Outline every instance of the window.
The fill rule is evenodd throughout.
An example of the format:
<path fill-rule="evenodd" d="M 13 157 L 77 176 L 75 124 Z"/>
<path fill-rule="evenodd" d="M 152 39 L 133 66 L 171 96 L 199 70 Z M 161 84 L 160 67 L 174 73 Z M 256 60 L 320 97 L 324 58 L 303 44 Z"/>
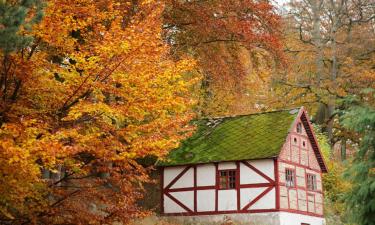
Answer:
<path fill-rule="evenodd" d="M 306 144 L 304 140 L 303 143 L 303 147 L 306 147 Z"/>
<path fill-rule="evenodd" d="M 317 188 L 316 175 L 311 174 L 307 174 L 307 189 L 313 191 L 317 190 Z"/>
<path fill-rule="evenodd" d="M 297 125 L 297 133 L 302 133 L 302 125 L 303 124 L 299 123 Z"/>
<path fill-rule="evenodd" d="M 236 187 L 236 170 L 222 170 L 220 171 L 219 172 L 219 188 L 222 189 L 235 189 Z"/>
<path fill-rule="evenodd" d="M 295 185 L 295 177 L 294 170 L 290 169 L 286 169 L 285 175 L 287 176 L 285 178 L 286 182 L 286 186 L 289 187 L 294 187 Z"/>
<path fill-rule="evenodd" d="M 309 225 L 311 224 L 305 223 L 301 223 L 301 225 Z"/>

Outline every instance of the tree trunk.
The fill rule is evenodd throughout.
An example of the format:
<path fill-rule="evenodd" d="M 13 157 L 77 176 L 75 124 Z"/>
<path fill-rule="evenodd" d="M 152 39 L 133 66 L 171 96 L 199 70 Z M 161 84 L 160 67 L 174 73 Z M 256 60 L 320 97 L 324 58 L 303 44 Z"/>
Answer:
<path fill-rule="evenodd" d="M 322 45 L 321 26 L 321 22 L 320 18 L 321 10 L 322 0 L 310 0 L 311 9 L 312 9 L 313 22 L 312 41 L 316 49 L 316 78 L 315 82 L 318 88 L 320 86 L 320 82 L 322 77 L 324 63 L 323 65 L 323 50 Z"/>
<path fill-rule="evenodd" d="M 344 161 L 346 160 L 347 153 L 346 152 L 346 138 L 342 138 L 341 141 L 341 147 L 340 152 L 341 150 L 340 154 L 341 152 L 341 160 Z"/>

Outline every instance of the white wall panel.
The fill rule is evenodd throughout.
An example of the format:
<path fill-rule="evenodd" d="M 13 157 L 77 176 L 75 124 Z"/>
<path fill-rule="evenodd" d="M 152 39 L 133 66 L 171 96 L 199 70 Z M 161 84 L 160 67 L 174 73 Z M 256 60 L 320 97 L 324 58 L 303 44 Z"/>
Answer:
<path fill-rule="evenodd" d="M 262 159 L 264 160 L 260 160 L 248 161 L 249 163 L 262 172 L 273 180 L 274 180 L 275 175 L 274 174 L 274 163 L 273 159 Z"/>
<path fill-rule="evenodd" d="M 181 176 L 171 188 L 178 188 L 193 187 L 194 185 L 194 168 L 192 167 L 187 171 L 185 172 L 183 176 Z"/>
<path fill-rule="evenodd" d="M 211 186 L 215 185 L 216 181 L 215 179 L 216 175 L 215 165 L 213 164 L 206 164 L 204 165 L 198 165 L 197 168 L 197 186 Z"/>
<path fill-rule="evenodd" d="M 169 196 L 164 195 L 164 213 L 180 213 L 185 212 L 187 211 L 180 206 L 174 201 L 168 197 Z"/>
<path fill-rule="evenodd" d="M 240 202 L 241 210 L 244 207 L 254 199 L 266 189 L 266 188 L 261 187 L 263 188 L 248 188 L 240 189 L 240 193 L 241 199 L 240 197 Z"/>
<path fill-rule="evenodd" d="M 199 190 L 201 191 L 197 191 L 197 210 L 198 212 L 211 211 L 215 211 L 215 190 Z"/>
<path fill-rule="evenodd" d="M 175 192 L 169 193 L 174 197 L 191 210 L 193 211 L 194 209 L 194 192 L 192 191 L 186 191 L 182 192 Z"/>
<path fill-rule="evenodd" d="M 270 191 L 256 202 L 248 209 L 275 209 L 276 207 L 276 203 L 275 198 L 276 200 L 275 192 L 275 188 L 274 188 Z"/>
<path fill-rule="evenodd" d="M 165 187 L 181 172 L 182 172 L 185 167 L 166 167 L 164 168 L 164 172 L 163 183 L 164 181 L 163 187 Z"/>
<path fill-rule="evenodd" d="M 240 166 L 240 183 L 242 184 L 246 184 L 263 183 L 268 183 L 268 181 L 260 175 L 251 169 L 247 166 L 245 164 L 241 163 Z"/>
<path fill-rule="evenodd" d="M 227 210 L 236 210 L 237 208 L 237 191 L 235 190 L 219 190 L 218 193 L 218 210 L 226 211 Z"/>
<path fill-rule="evenodd" d="M 222 162 L 224 163 L 219 163 L 218 165 L 218 169 L 221 170 L 234 169 L 238 168 L 236 167 L 236 163 L 234 162 Z"/>

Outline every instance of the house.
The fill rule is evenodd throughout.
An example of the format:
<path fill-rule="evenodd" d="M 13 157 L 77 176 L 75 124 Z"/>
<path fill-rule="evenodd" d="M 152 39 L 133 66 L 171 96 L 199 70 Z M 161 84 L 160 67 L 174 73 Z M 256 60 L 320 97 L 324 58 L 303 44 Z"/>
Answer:
<path fill-rule="evenodd" d="M 198 221 L 204 224 L 209 222 L 222 221 L 224 217 L 229 218 L 233 221 L 239 221 L 243 224 L 286 225 L 321 225 L 325 223 L 323 212 L 323 200 L 322 173 L 328 172 L 306 111 L 303 107 L 298 109 L 277 111 L 255 114 L 204 120 L 199 123 L 197 132 L 190 138 L 183 142 L 181 147 L 170 152 L 166 160 L 160 163 L 162 192 L 161 199 L 162 213 L 166 216 L 172 216 L 181 220 Z"/>

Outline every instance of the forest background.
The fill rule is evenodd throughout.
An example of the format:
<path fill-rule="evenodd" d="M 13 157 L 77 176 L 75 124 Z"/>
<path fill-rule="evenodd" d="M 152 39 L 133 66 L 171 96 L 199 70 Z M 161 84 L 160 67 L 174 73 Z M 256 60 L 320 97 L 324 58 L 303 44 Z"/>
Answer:
<path fill-rule="evenodd" d="M 312 116 L 330 172 L 324 177 L 325 208 L 328 224 L 374 224 L 375 212 L 375 1 L 368 0 L 293 0 L 282 8 L 277 8 L 269 0 L 213 0 L 207 1 L 138 0 L 0 0 L 0 224 L 107 224 L 116 220 L 126 224 L 137 218 L 153 213 L 137 203 L 144 197 L 144 185 L 155 182 L 150 177 L 156 161 L 161 159 L 194 131 L 195 127 L 190 121 L 196 118 L 244 114 L 305 105 Z"/>

